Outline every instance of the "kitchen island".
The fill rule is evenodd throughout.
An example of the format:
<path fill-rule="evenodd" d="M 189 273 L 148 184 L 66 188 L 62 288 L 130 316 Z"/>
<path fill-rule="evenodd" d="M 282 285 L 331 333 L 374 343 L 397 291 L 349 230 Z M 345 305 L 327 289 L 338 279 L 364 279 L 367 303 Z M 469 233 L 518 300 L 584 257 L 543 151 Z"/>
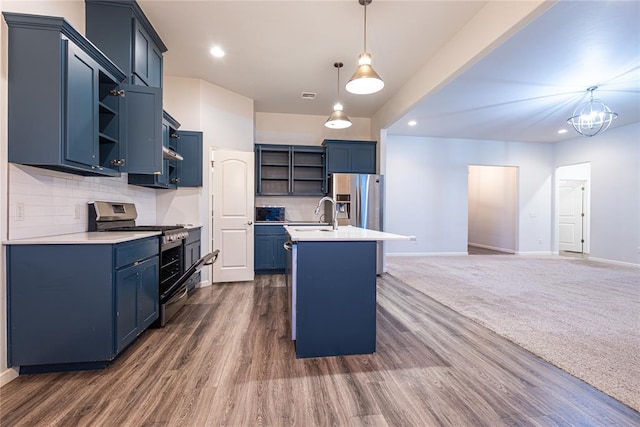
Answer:
<path fill-rule="evenodd" d="M 339 227 L 334 231 L 330 226 L 317 227 L 291 226 L 284 226 L 292 242 L 289 260 L 290 265 L 289 308 L 292 338 L 296 344 L 296 357 L 301 358 L 375 353 L 376 348 L 376 241 L 387 240 L 412 240 L 412 237 L 349 226 Z"/>

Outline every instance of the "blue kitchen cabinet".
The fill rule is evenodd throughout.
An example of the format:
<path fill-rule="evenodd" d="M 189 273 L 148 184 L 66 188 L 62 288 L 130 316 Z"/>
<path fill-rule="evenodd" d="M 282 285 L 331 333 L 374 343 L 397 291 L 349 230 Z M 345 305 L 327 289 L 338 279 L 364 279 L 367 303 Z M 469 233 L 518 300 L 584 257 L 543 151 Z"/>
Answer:
<path fill-rule="evenodd" d="M 310 146 L 282 145 L 256 144 L 255 150 L 256 156 L 256 194 L 263 196 L 277 195 L 296 196 L 323 196 L 326 192 L 326 175 L 325 152 L 324 147 Z"/>
<path fill-rule="evenodd" d="M 152 87 L 162 88 L 163 64 L 163 54 L 167 49 L 165 45 L 137 3 L 132 0 L 109 1 L 101 0 L 85 0 L 85 18 L 87 38 L 91 41 L 123 70 L 127 77 L 129 83 Z"/>
<path fill-rule="evenodd" d="M 179 187 L 202 187 L 203 168 L 202 163 L 203 133 L 198 131 L 179 131 L 180 123 L 164 110 L 162 125 L 162 141 L 164 147 L 181 155 L 184 160 L 173 160 L 168 157 L 163 159 L 162 174 L 128 174 L 128 184 L 161 189 L 175 189 Z"/>
<path fill-rule="evenodd" d="M 287 265 L 287 253 L 284 248 L 284 243 L 288 240 L 288 236 L 282 225 L 264 225 L 256 224 L 254 228 L 254 271 L 258 274 L 284 273 Z"/>
<path fill-rule="evenodd" d="M 184 261 L 183 265 L 185 270 L 192 266 L 195 262 L 201 258 L 201 227 L 189 229 L 189 233 L 187 237 L 184 241 Z M 197 273 L 193 274 L 186 284 L 187 290 L 192 291 L 201 280 L 201 273 L 199 270 Z"/>
<path fill-rule="evenodd" d="M 116 299 L 116 322 L 117 352 L 123 351 L 139 334 L 150 326 L 158 317 L 158 308 L 159 258 L 155 256 L 116 271 L 115 287 Z"/>
<path fill-rule="evenodd" d="M 159 245 L 157 236 L 118 244 L 20 244 L 7 246 L 8 361 L 10 366 L 20 366 L 20 373 L 27 373 L 89 369 L 105 367 L 159 316 Z"/>
<path fill-rule="evenodd" d="M 199 131 L 192 131 L 182 130 L 177 132 L 178 138 L 176 146 L 177 151 L 184 159 L 176 162 L 177 178 L 177 187 L 201 187 L 203 184 L 203 133 Z"/>
<path fill-rule="evenodd" d="M 293 248 L 295 261 L 292 265 L 291 296 L 289 300 L 290 320 L 297 358 L 318 357 L 359 354 L 370 354 L 376 351 L 376 241 L 299 241 L 294 243 Z"/>
<path fill-rule="evenodd" d="M 120 172 L 152 173 L 161 170 L 161 154 L 152 149 L 160 136 L 161 124 L 154 116 L 161 108 L 161 90 L 125 84 L 123 72 L 62 18 L 4 12 L 4 17 L 9 27 L 9 94 L 8 98 L 9 146 L 9 161 L 17 163 L 83 175 L 118 176 Z"/>
<path fill-rule="evenodd" d="M 327 140 L 323 140 L 323 145 L 326 149 L 327 174 L 338 173 L 349 173 L 372 174 L 376 174 L 376 141 Z"/>

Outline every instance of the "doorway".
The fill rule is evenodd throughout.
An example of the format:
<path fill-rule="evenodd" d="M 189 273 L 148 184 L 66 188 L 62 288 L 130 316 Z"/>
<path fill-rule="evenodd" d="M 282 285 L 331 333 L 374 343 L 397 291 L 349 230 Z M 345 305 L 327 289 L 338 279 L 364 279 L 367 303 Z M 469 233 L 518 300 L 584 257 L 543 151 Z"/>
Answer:
<path fill-rule="evenodd" d="M 221 150 L 216 149 L 211 151 L 210 194 L 211 248 L 220 250 L 219 260 L 213 264 L 213 282 L 227 282 L 250 281 L 254 279 L 254 231 L 253 227 L 254 215 L 254 153 L 241 151 Z"/>
<path fill-rule="evenodd" d="M 558 254 L 566 256 L 583 256 L 589 254 L 590 208 L 589 200 L 590 188 L 590 163 L 578 164 L 558 167 L 556 173 L 556 221 L 556 242 Z"/>
<path fill-rule="evenodd" d="M 468 165 L 468 254 L 514 254 L 517 250 L 518 209 L 518 184 L 519 168 L 508 166 L 488 166 Z"/>

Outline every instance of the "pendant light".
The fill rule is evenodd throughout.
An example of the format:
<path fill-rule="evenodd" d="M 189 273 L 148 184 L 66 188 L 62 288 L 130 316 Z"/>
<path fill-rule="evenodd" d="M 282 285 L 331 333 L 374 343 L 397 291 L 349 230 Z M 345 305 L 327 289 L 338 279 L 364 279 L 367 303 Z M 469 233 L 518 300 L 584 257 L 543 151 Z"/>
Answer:
<path fill-rule="evenodd" d="M 587 89 L 590 94 L 590 100 L 579 105 L 575 110 L 572 117 L 567 119 L 567 123 L 571 124 L 578 133 L 584 136 L 591 137 L 605 131 L 610 126 L 612 121 L 619 115 L 612 111 L 603 101 L 593 98 L 593 92 L 599 87 L 593 86 Z"/>
<path fill-rule="evenodd" d="M 337 71 L 338 76 L 337 79 L 337 92 L 336 103 L 334 104 L 333 111 L 330 116 L 325 123 L 325 126 L 332 129 L 342 129 L 350 127 L 352 124 L 350 120 L 344 112 L 342 104 L 338 101 L 339 97 L 339 90 L 340 86 L 339 71 L 343 64 L 342 62 L 337 62 L 333 64 Z"/>
<path fill-rule="evenodd" d="M 384 82 L 374 70 L 371 64 L 371 55 L 367 52 L 366 45 L 366 6 L 372 2 L 372 0 L 359 0 L 359 3 L 364 6 L 364 49 L 358 58 L 358 67 L 353 75 L 345 87 L 348 92 L 355 94 L 371 94 L 380 91 L 384 86 Z"/>

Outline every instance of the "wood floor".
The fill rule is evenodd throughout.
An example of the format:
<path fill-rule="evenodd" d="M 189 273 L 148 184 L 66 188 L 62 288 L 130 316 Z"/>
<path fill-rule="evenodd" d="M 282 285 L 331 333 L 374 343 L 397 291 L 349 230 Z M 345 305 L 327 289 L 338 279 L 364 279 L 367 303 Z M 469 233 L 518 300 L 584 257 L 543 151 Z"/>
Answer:
<path fill-rule="evenodd" d="M 1 426 L 210 426 L 221 425 L 248 426 L 258 425 L 277 426 L 373 425 L 387 426 L 558 426 L 640 426 L 640 414 L 506 340 L 385 274 L 378 282 L 378 351 L 372 355 L 296 360 L 286 321 L 283 276 L 259 276 L 255 282 L 216 285 L 198 290 L 187 306 L 163 329 L 149 330 L 106 370 L 87 372 L 22 376 L 0 389 Z"/>

